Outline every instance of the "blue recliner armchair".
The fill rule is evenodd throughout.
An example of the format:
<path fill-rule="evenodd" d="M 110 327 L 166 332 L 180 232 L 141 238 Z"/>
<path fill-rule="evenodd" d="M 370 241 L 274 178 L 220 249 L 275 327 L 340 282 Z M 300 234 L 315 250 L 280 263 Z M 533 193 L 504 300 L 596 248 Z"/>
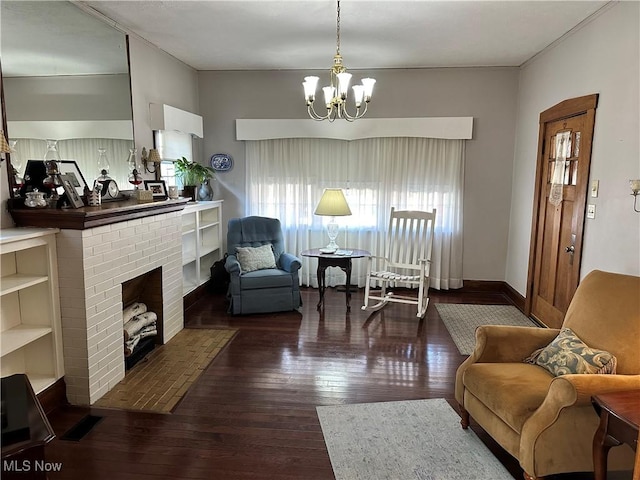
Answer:
<path fill-rule="evenodd" d="M 294 310 L 301 306 L 298 273 L 302 263 L 296 256 L 284 252 L 284 243 L 280 221 L 276 219 L 256 216 L 228 220 L 227 249 L 228 255 L 225 266 L 230 275 L 229 295 L 231 302 L 229 310 L 233 315 L 240 314 L 263 313 Z M 263 268 L 252 271 L 243 271 L 237 255 L 237 247 L 260 247 L 268 244 L 272 245 L 276 268 Z"/>

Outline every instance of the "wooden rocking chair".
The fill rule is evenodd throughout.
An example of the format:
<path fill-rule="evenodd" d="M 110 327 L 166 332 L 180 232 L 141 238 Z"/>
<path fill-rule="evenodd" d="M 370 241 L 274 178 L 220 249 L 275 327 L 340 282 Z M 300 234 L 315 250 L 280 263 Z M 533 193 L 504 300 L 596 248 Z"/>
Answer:
<path fill-rule="evenodd" d="M 369 257 L 368 264 L 364 303 L 361 310 L 372 311 L 379 310 L 390 302 L 413 304 L 417 305 L 417 317 L 423 318 L 426 312 L 429 300 L 428 293 L 430 278 L 430 267 L 436 209 L 431 212 L 415 211 L 397 211 L 392 206 L 386 242 L 384 257 L 376 256 Z M 418 287 L 418 296 L 397 295 L 387 289 L 399 286 Z M 381 292 L 371 292 L 371 282 L 381 283 Z M 379 302 L 369 306 L 371 300 Z"/>

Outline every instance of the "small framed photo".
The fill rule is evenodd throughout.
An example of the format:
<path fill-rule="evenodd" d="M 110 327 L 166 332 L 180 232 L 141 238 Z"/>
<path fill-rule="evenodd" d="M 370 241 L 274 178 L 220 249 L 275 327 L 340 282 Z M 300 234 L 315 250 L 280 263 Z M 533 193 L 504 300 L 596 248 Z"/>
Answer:
<path fill-rule="evenodd" d="M 151 190 L 154 200 L 165 200 L 167 197 L 167 191 L 166 186 L 164 180 L 144 180 L 145 190 Z"/>
<path fill-rule="evenodd" d="M 62 160 L 57 162 L 58 168 L 60 174 L 68 177 L 71 184 L 75 189 L 78 196 L 82 196 L 85 194 L 85 190 L 88 186 L 85 179 L 82 174 L 76 162 L 72 160 Z"/>
<path fill-rule="evenodd" d="M 84 207 L 84 203 L 82 199 L 78 193 L 75 184 L 76 177 L 69 175 L 59 175 L 62 182 L 62 186 L 67 197 L 69 204 L 74 208 L 79 208 Z"/>

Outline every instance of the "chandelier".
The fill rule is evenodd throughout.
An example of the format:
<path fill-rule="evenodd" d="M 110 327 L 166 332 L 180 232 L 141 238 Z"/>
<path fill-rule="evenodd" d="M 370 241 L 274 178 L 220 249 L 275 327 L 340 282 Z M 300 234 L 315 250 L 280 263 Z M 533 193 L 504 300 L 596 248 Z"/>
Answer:
<path fill-rule="evenodd" d="M 372 96 L 372 91 L 376 80 L 372 78 L 365 78 L 361 79 L 362 84 L 352 86 L 355 105 L 355 114 L 350 114 L 347 110 L 346 101 L 350 81 L 352 76 L 343 64 L 340 52 L 340 1 L 337 0 L 336 52 L 333 59 L 333 65 L 330 69 L 330 85 L 323 87 L 326 110 L 326 114 L 322 115 L 318 114 L 314 108 L 315 95 L 319 77 L 315 76 L 309 76 L 305 77 L 303 84 L 308 113 L 311 118 L 318 121 L 325 120 L 332 122 L 337 118 L 341 118 L 351 121 L 361 118 L 366 114 L 367 108 Z"/>

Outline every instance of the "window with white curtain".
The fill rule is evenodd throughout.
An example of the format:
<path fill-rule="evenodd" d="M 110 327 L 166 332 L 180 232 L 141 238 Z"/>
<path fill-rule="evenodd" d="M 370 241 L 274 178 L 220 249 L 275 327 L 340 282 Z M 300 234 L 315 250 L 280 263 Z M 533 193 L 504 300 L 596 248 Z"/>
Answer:
<path fill-rule="evenodd" d="M 390 209 L 436 210 L 436 228 L 432 257 L 432 287 L 442 289 L 462 287 L 462 211 L 465 140 L 393 137 L 364 139 L 348 141 L 328 139 L 283 139 L 246 141 L 247 175 L 247 215 L 258 215 L 279 218 L 282 224 L 287 252 L 297 254 L 306 249 L 324 246 L 328 241 L 324 227 L 329 219 L 312 214 L 325 188 L 342 188 L 352 211 L 352 216 L 336 218 L 341 227 L 336 241 L 341 248 L 365 249 L 375 255 L 384 253 L 384 240 Z M 302 284 L 317 286 L 315 267 L 309 259 L 303 257 Z M 366 263 L 355 260 L 353 266 L 352 278 L 360 287 L 365 285 Z M 327 274 L 327 284 L 334 285 L 344 282 L 344 274 L 338 269 L 331 269 Z"/>

